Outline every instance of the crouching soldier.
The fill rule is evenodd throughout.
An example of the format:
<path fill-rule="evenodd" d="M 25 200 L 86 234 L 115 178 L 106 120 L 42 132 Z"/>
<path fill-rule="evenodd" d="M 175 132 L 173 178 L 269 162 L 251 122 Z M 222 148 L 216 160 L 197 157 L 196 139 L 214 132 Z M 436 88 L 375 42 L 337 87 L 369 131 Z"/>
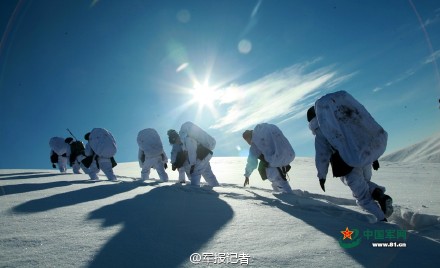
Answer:
<path fill-rule="evenodd" d="M 257 167 L 259 158 L 260 162 L 258 170 L 263 180 L 267 179 L 272 183 L 272 187 L 275 192 L 289 193 L 293 192 L 287 180 L 287 173 L 291 168 L 290 163 L 295 159 L 295 153 L 289 142 L 278 127 L 272 124 L 264 123 L 258 125 L 252 130 L 247 130 L 243 133 L 243 137 L 250 146 L 249 153 L 245 170 L 245 179 L 244 186 L 249 185 L 249 178 L 251 174 Z"/>
<path fill-rule="evenodd" d="M 159 178 L 161 182 L 166 182 L 169 180 L 168 175 L 165 170 L 167 166 L 168 159 L 163 149 L 163 145 L 161 141 L 160 137 L 155 129 L 147 128 L 139 132 L 137 138 L 137 142 L 139 147 L 138 156 L 139 164 L 142 169 L 141 174 L 141 180 L 148 180 L 149 178 L 151 168 L 153 168 L 158 172 Z"/>
<path fill-rule="evenodd" d="M 340 91 L 328 94 L 317 100 L 315 104 L 307 112 L 307 119 L 309 123 L 309 127 L 315 137 L 315 160 L 320 186 L 325 192 L 325 183 L 329 165 L 332 165 L 333 177 L 340 177 L 341 181 L 351 189 L 353 196 L 360 207 L 372 214 L 380 221 L 385 221 L 393 212 L 392 201 L 391 197 L 385 194 L 385 187 L 377 185 L 371 181 L 372 173 L 372 164 L 376 170 L 378 166 L 377 160 L 385 150 L 387 142 L 387 134 L 384 130 L 372 117 L 364 107 L 345 91 Z"/>
<path fill-rule="evenodd" d="M 182 124 L 179 135 L 183 150 L 187 155 L 188 157 L 185 163 L 185 170 L 187 175 L 190 179 L 192 186 L 200 186 L 200 181 L 202 176 L 211 187 L 219 186 L 216 176 L 213 173 L 210 165 L 210 161 L 212 157 L 214 148 L 216 143 L 215 139 L 199 127 L 191 122 L 187 122 Z"/>

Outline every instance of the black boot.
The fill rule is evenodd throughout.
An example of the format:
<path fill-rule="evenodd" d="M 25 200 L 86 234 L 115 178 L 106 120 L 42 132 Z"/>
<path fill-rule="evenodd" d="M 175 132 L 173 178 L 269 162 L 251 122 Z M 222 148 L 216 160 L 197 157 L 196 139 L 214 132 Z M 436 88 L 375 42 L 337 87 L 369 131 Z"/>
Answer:
<path fill-rule="evenodd" d="M 391 197 L 387 195 L 383 195 L 383 196 L 380 201 L 379 199 L 379 204 L 381 208 L 381 209 L 384 213 L 386 218 L 390 217 L 392 215 L 393 211 L 393 202 Z"/>
<path fill-rule="evenodd" d="M 377 188 L 376 187 L 372 193 L 372 197 L 374 201 L 375 200 L 379 202 L 380 199 L 384 196 L 384 192 L 381 190 L 383 189 Z"/>
<path fill-rule="evenodd" d="M 372 198 L 378 202 L 381 208 L 381 209 L 385 215 L 386 219 L 387 218 L 393 213 L 392 198 L 389 196 L 384 194 L 384 193 L 381 188 L 376 188 L 372 193 Z"/>

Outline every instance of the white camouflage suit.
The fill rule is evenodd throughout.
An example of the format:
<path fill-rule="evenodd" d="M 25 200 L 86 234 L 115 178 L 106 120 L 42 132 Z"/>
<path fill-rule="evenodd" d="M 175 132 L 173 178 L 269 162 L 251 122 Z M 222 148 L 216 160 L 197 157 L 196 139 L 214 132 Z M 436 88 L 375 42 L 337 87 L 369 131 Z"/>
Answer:
<path fill-rule="evenodd" d="M 87 172 L 90 178 L 90 179 L 95 180 L 99 179 L 98 174 L 101 169 L 108 179 L 109 180 L 117 180 L 116 176 L 113 171 L 112 163 L 110 158 L 102 157 L 98 155 L 95 154 L 94 159 Z M 86 156 L 94 155 L 94 153 L 88 142 L 85 147 L 85 152 Z"/>
<path fill-rule="evenodd" d="M 62 155 L 58 155 L 58 167 L 60 172 L 62 173 L 66 173 L 67 167 L 68 158 L 67 157 Z M 53 154 L 57 154 L 52 150 L 51 149 L 50 156 L 52 156 Z"/>
<path fill-rule="evenodd" d="M 372 166 L 370 164 L 363 167 L 354 167 L 350 173 L 342 177 L 340 177 L 341 181 L 351 189 L 353 196 L 356 200 L 357 204 L 364 209 L 375 216 L 379 220 L 385 218 L 385 215 L 379 206 L 372 198 L 372 193 L 375 188 L 381 188 L 385 193 L 385 187 L 383 187 L 371 182 L 372 172 Z M 319 179 L 326 179 L 331 156 L 334 152 L 331 145 L 322 133 L 319 127 L 316 117 L 310 121 L 309 126 L 310 129 L 315 136 L 315 163 L 318 173 L 317 175 Z"/>
<path fill-rule="evenodd" d="M 162 142 L 159 135 L 156 130 L 151 128 L 140 130 L 137 137 L 137 142 L 139 147 L 138 156 L 139 166 L 142 168 L 141 173 L 141 180 L 148 180 L 150 175 L 151 168 L 154 168 L 157 172 L 159 176 L 160 181 L 165 182 L 169 181 L 168 175 L 165 171 L 164 165 L 167 165 L 168 159 L 166 153 L 164 152 Z"/>
<path fill-rule="evenodd" d="M 145 152 L 141 149 L 139 149 L 138 155 L 138 159 L 140 167 L 142 168 L 141 173 L 141 179 L 144 180 L 148 180 L 149 178 L 151 168 L 154 168 L 157 172 L 161 181 L 166 183 L 169 179 L 168 175 L 165 171 L 164 165 L 168 162 L 168 159 L 164 151 L 158 155 L 151 155 Z"/>
<path fill-rule="evenodd" d="M 293 192 L 288 182 L 282 178 L 280 173 L 277 167 L 271 167 L 269 162 L 269 167 L 266 168 L 266 172 L 267 178 L 271 183 L 272 187 L 275 192 L 292 193 Z M 244 176 L 249 178 L 253 171 L 257 168 L 258 164 L 258 157 L 262 154 L 264 155 L 257 147 L 253 142 L 250 147 Z"/>
<path fill-rule="evenodd" d="M 177 158 L 177 154 L 183 150 L 182 148 L 182 144 L 174 144 L 172 145 L 171 156 L 171 163 L 175 163 Z M 177 168 L 179 175 L 178 179 L 180 183 L 181 182 L 185 182 L 185 175 L 186 177 L 185 169 L 184 167 L 180 167 L 178 168 Z"/>
<path fill-rule="evenodd" d="M 75 159 L 71 167 L 74 174 L 81 174 L 80 169 L 82 169 L 86 174 L 88 173 L 88 169 L 80 162 L 85 158 L 83 155 L 78 155 Z M 71 151 L 70 143 L 67 150 L 67 158 L 70 159 Z"/>
<path fill-rule="evenodd" d="M 188 158 L 184 166 L 187 175 L 191 182 L 191 186 L 200 186 L 201 175 L 211 187 L 219 186 L 218 182 L 215 175 L 213 173 L 210 165 L 210 161 L 212 157 L 212 154 L 209 154 L 202 159 L 198 159 L 197 154 L 197 148 L 199 144 L 196 140 L 188 136 L 183 137 L 181 136 L 181 140 L 183 144 L 183 150 L 188 152 Z M 190 171 L 193 166 L 193 172 Z"/>
<path fill-rule="evenodd" d="M 52 155 L 58 155 L 58 167 L 61 173 L 66 173 L 67 167 L 68 158 L 67 153 L 70 146 L 66 143 L 65 144 L 64 138 L 58 137 L 54 137 L 50 139 L 49 144 L 49 145 L 51 149 L 50 156 L 52 159 Z"/>

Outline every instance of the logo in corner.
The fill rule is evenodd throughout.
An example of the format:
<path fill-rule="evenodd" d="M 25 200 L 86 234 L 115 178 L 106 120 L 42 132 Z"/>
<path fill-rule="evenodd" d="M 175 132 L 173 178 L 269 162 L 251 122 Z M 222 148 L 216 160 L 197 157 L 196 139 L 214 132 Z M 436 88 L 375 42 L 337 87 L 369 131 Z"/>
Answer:
<path fill-rule="evenodd" d="M 341 247 L 346 249 L 351 248 L 358 247 L 361 242 L 361 237 L 359 237 L 359 231 L 358 229 L 354 229 L 350 230 L 347 225 L 346 230 L 341 231 L 341 234 L 344 236 L 338 240 Z"/>

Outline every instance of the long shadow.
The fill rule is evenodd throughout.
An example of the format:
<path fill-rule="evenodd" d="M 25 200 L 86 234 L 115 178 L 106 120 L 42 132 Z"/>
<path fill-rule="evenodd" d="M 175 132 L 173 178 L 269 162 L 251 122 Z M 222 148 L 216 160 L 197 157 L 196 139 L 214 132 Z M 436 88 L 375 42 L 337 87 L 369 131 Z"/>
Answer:
<path fill-rule="evenodd" d="M 0 177 L 9 176 L 23 175 L 40 174 L 44 174 L 49 172 L 15 172 L 13 173 L 2 173 L 1 172 Z"/>
<path fill-rule="evenodd" d="M 36 191 L 49 189 L 59 187 L 63 187 L 71 185 L 76 183 L 78 182 L 72 181 L 54 181 L 56 182 L 40 183 L 25 183 L 21 184 L 11 185 L 0 186 L 0 196 L 4 195 L 8 195 Z"/>
<path fill-rule="evenodd" d="M 351 206 L 357 206 L 356 201 L 352 198 L 350 199 L 325 195 L 312 193 L 306 191 L 298 190 L 293 190 L 296 196 L 299 196 L 305 198 L 310 198 L 324 200 L 336 205 Z M 271 193 L 274 191 L 271 189 L 266 189 L 252 186 L 248 186 L 246 189 L 262 191 L 269 193 Z M 244 189 L 242 185 L 223 183 L 222 182 L 222 186 L 230 188 L 240 189 Z M 242 196 L 242 195 L 238 194 L 241 198 L 238 199 L 249 199 L 247 198 Z M 230 195 L 235 195 L 231 193 Z"/>
<path fill-rule="evenodd" d="M 124 200 L 101 208 L 91 213 L 88 219 L 104 219 L 103 227 L 122 224 L 122 228 L 119 233 L 109 240 L 90 263 L 89 267 L 179 267 L 183 262 L 188 261 L 192 253 L 195 253 L 223 227 L 233 216 L 233 210 L 227 203 L 219 198 L 219 194 L 212 190 L 206 189 L 197 189 L 185 186 L 162 186 L 128 200 Z"/>
<path fill-rule="evenodd" d="M 310 193 L 306 193 L 303 195 L 316 199 L 320 199 L 325 200 L 336 205 L 355 206 L 357 206 L 357 204 L 355 200 L 353 199 L 351 199 L 336 197 L 326 195 Z"/>
<path fill-rule="evenodd" d="M 26 202 L 12 208 L 12 211 L 16 213 L 33 213 L 51 210 L 52 209 L 76 205 L 82 203 L 106 198 L 118 194 L 132 190 L 140 185 L 136 183 L 109 183 L 109 184 L 94 186 L 65 193 L 62 193 Z"/>
<path fill-rule="evenodd" d="M 367 222 L 367 217 L 363 214 L 342 207 L 334 206 L 330 206 L 326 203 L 310 198 L 305 198 L 292 195 L 280 194 L 275 196 L 279 199 L 274 202 L 273 199 L 264 197 L 254 193 L 257 199 L 270 206 L 276 207 L 290 215 L 303 221 L 328 236 L 334 238 L 336 242 L 342 238 L 341 231 L 345 230 L 346 227 L 355 228 L 362 232 L 366 230 L 379 230 L 400 229 L 397 225 L 386 223 L 371 224 Z M 382 248 L 380 249 L 372 247 L 371 242 L 382 242 L 380 241 L 371 241 L 363 239 L 358 247 L 344 249 L 346 253 L 363 266 L 370 267 L 406 267 L 410 266 L 429 267 L 439 267 L 440 262 L 436 256 L 440 250 L 440 244 L 436 242 L 420 236 L 409 233 L 407 233 L 407 240 L 402 242 L 408 243 L 408 248 Z M 338 243 L 334 245 L 339 247 Z"/>
<path fill-rule="evenodd" d="M 60 174 L 48 173 L 44 174 L 36 173 L 22 173 L 22 175 L 14 176 L 18 173 L 14 174 L 5 175 L 5 177 L 0 177 L 0 180 L 8 180 L 27 179 L 32 179 L 48 177 L 60 176 L 60 175 L 64 176 L 64 174 L 58 173 Z"/>

